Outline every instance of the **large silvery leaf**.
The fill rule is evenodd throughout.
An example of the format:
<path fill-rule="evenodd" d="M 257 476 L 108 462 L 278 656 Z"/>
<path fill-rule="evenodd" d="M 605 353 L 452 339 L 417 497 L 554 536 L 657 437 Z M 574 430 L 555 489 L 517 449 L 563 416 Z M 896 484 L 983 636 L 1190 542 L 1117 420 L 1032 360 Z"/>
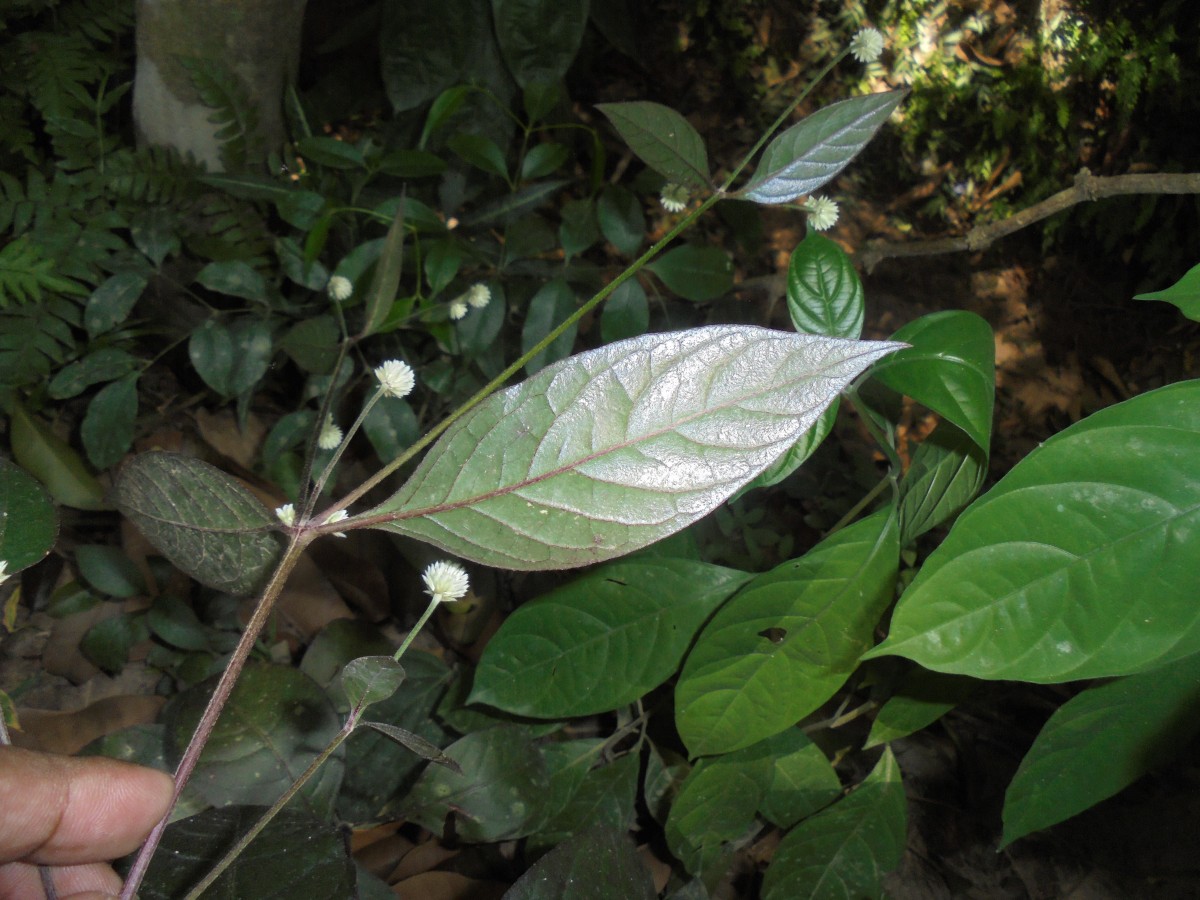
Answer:
<path fill-rule="evenodd" d="M 1044 683 L 1133 674 L 1200 651 L 1200 612 L 1195 593 L 1200 564 L 1200 380 L 1165 387 L 1098 412 L 1053 437 L 1015 466 L 1003 480 L 966 510 L 899 601 L 887 640 L 868 655 L 900 654 L 934 670 L 990 679 L 1017 679 Z"/>
<path fill-rule="evenodd" d="M 549 366 L 527 381 L 490 397 L 450 427 L 395 496 L 365 515 L 369 524 L 424 540 L 462 557 L 488 565 L 514 569 L 570 568 L 624 555 L 675 532 L 707 514 L 786 451 L 854 377 L 875 360 L 901 347 L 892 342 L 864 342 L 782 333 L 750 326 L 714 326 L 676 333 L 645 335 L 590 351 Z"/>
<path fill-rule="evenodd" d="M 115 490 L 117 506 L 175 566 L 208 586 L 238 594 L 250 594 L 265 581 L 282 551 L 282 536 L 271 529 L 278 522 L 251 493 L 219 469 L 194 458 L 166 452 L 152 452 L 139 455 L 123 468 Z"/>
<path fill-rule="evenodd" d="M 853 98 L 822 108 L 786 130 L 769 144 L 753 177 L 737 195 L 762 204 L 785 203 L 814 192 L 837 175 L 862 149 L 905 96 L 907 91 L 891 91 Z"/>
<path fill-rule="evenodd" d="M 622 103 L 600 104 L 596 107 L 607 117 L 633 151 L 647 164 L 668 179 L 695 187 L 708 187 L 710 180 L 707 153 L 701 136 L 682 115 L 670 108 L 654 102 L 624 102 Z"/>

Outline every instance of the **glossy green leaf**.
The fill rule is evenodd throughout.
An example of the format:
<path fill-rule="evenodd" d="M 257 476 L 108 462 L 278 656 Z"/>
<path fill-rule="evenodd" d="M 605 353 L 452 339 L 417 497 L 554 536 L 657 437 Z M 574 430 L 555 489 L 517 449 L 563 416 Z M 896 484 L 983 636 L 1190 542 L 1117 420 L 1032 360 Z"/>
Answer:
<path fill-rule="evenodd" d="M 1194 714 L 1200 702 L 1200 654 L 1195 654 L 1158 669 L 1096 685 L 1067 701 L 1050 717 L 1025 756 L 1005 795 L 1002 847 L 1023 836 L 1061 822 L 1116 794 L 1147 772 L 1173 759 L 1200 731 L 1200 719 Z"/>
<path fill-rule="evenodd" d="M 792 474 L 814 453 L 829 434 L 836 420 L 840 402 L 839 397 L 823 412 L 811 429 L 804 434 L 781 456 L 770 466 L 742 489 L 742 493 L 749 490 L 778 484 Z"/>
<path fill-rule="evenodd" d="M 861 282 L 848 255 L 835 242 L 811 230 L 791 255 L 787 277 L 787 303 L 793 324 L 798 332 L 856 339 L 861 336 L 865 312 L 865 297 Z"/>
<path fill-rule="evenodd" d="M 93 588 L 102 594 L 118 598 L 129 598 L 146 592 L 146 586 L 141 573 L 136 564 L 117 547 L 105 545 L 79 545 L 75 551 L 75 560 L 80 576 Z"/>
<path fill-rule="evenodd" d="M 0 559 L 5 565 L 4 574 L 8 577 L 36 563 L 46 556 L 54 545 L 58 531 L 58 517 L 48 494 L 39 482 L 13 462 L 0 457 Z"/>
<path fill-rule="evenodd" d="M 542 803 L 548 786 L 548 776 L 544 760 L 534 744 L 529 728 L 503 725 L 466 735 L 445 749 L 446 755 L 455 760 L 462 769 L 461 775 L 441 766 L 427 767 L 399 808 L 405 816 L 436 834 L 442 834 L 448 812 L 455 812 L 455 832 L 459 839 L 471 842 L 490 842 L 520 838 L 532 832 L 543 815 Z"/>
<path fill-rule="evenodd" d="M 52 431 L 50 427 L 39 418 L 30 414 L 18 400 L 11 398 L 7 401 L 10 420 L 10 443 L 15 461 L 43 484 L 57 503 L 73 508 L 89 510 L 107 509 L 104 490 L 89 470 L 78 453 Z"/>
<path fill-rule="evenodd" d="M 489 641 L 476 671 L 470 702 L 490 705 L 512 713 L 545 718 L 564 718 L 600 713 L 633 702 L 666 680 L 675 671 L 697 630 L 714 609 L 751 577 L 746 573 L 696 561 L 663 559 L 642 559 L 608 564 L 517 608 Z"/>
<path fill-rule="evenodd" d="M 530 180 L 544 177 L 551 174 L 563 165 L 569 157 L 569 152 L 566 146 L 556 143 L 548 142 L 535 145 L 529 151 L 522 162 L 520 176 L 521 180 Z"/>
<path fill-rule="evenodd" d="M 133 374 L 115 381 L 101 389 L 90 401 L 81 425 L 80 436 L 89 460 L 98 469 L 105 469 L 118 463 L 132 447 L 138 408 L 138 374 Z"/>
<path fill-rule="evenodd" d="M 640 203 L 636 196 L 624 188 L 616 185 L 608 185 L 603 190 L 597 203 L 596 213 L 601 233 L 624 256 L 631 257 L 636 256 L 644 241 L 646 232 L 645 217 Z"/>
<path fill-rule="evenodd" d="M 899 559 L 898 529 L 893 511 L 886 509 L 831 535 L 807 554 L 754 579 L 716 613 L 700 635 L 686 661 L 676 688 L 676 726 L 691 756 L 728 752 L 749 745 L 782 731 L 823 704 L 844 683 L 871 642 L 875 625 L 891 600 Z"/>
<path fill-rule="evenodd" d="M 84 325 L 91 339 L 103 334 L 125 321 L 148 284 L 148 280 L 145 275 L 135 272 L 123 272 L 111 276 L 98 286 L 89 297 L 84 314 Z"/>
<path fill-rule="evenodd" d="M 990 326 L 980 316 L 964 311 L 946 311 L 927 315 L 908 324 L 893 335 L 894 340 L 909 343 L 910 347 L 883 361 L 873 369 L 873 375 L 893 390 L 905 394 L 947 419 L 967 433 L 985 453 L 989 451 L 995 386 L 994 339 Z"/>
<path fill-rule="evenodd" d="M 1135 295 L 1134 300 L 1148 300 L 1168 302 L 1174 305 L 1188 318 L 1194 321 L 1200 321 L 1200 264 L 1192 268 L 1173 285 L 1163 290 Z"/>
<path fill-rule="evenodd" d="M 522 352 L 527 352 L 548 335 L 550 331 L 568 318 L 576 310 L 577 298 L 574 291 L 564 279 L 555 279 L 542 286 L 530 301 L 523 326 L 521 344 Z M 545 350 L 531 358 L 524 368 L 532 376 L 549 364 L 559 361 L 570 354 L 578 328 L 574 325 L 565 331 Z"/>
<path fill-rule="evenodd" d="M 406 219 L 408 206 L 401 202 L 397 208 L 382 247 L 372 280 L 365 297 L 364 321 L 359 334 L 360 338 L 374 334 L 386 318 L 398 293 L 403 267 Z M 343 269 L 340 264 L 338 269 L 339 275 Z"/>
<path fill-rule="evenodd" d="M 814 192 L 833 178 L 861 151 L 906 95 L 907 91 L 891 91 L 856 97 L 824 107 L 787 129 L 768 144 L 754 176 L 736 195 L 763 204 L 785 203 Z"/>
<path fill-rule="evenodd" d="M 733 270 L 732 259 L 724 250 L 714 247 L 685 244 L 669 251 L 645 267 L 661 279 L 671 291 L 686 299 L 699 302 L 715 299 L 729 292 L 733 284 Z"/>
<path fill-rule="evenodd" d="M 857 342 L 775 332 L 750 326 L 714 326 L 676 333 L 647 335 L 590 351 L 548 367 L 524 383 L 491 396 L 450 427 L 399 492 L 369 513 L 378 527 L 423 539 L 459 556 L 491 565 L 517 569 L 566 568 L 620 556 L 674 533 L 712 510 L 789 448 L 858 372 L 897 346 L 886 342 Z"/>
<path fill-rule="evenodd" d="M 523 874 L 521 878 L 504 894 L 504 900 L 596 900 L 601 897 L 618 897 L 622 900 L 654 900 L 657 896 L 651 877 L 631 839 L 624 830 L 600 823 L 581 832 L 549 852 Z"/>
<path fill-rule="evenodd" d="M 300 898 L 355 898 L 355 872 L 341 825 L 288 808 L 278 815 L 203 895 L 206 900 L 296 900 Z M 171 824 L 164 833 L 160 848 L 153 858 L 138 896 L 145 900 L 178 900 L 200 881 L 223 854 L 259 820 L 263 811 L 260 806 L 232 806 L 208 810 Z"/>
<path fill-rule="evenodd" d="M 66 399 L 76 396 L 95 384 L 111 381 L 122 377 L 139 368 L 140 362 L 125 350 L 110 347 L 97 350 L 61 369 L 50 382 L 48 389 L 49 396 L 54 399 Z"/>
<path fill-rule="evenodd" d="M 900 864 L 906 843 L 906 804 L 899 769 L 890 750 L 886 750 L 874 770 L 849 796 L 822 812 L 802 822 L 786 835 L 776 850 L 763 882 L 762 900 L 793 900 L 804 897 L 861 898 L 883 896 L 883 878 Z"/>
<path fill-rule="evenodd" d="M 608 118 L 626 143 L 640 159 L 670 181 L 699 188 L 710 187 L 711 178 L 704 141 L 695 129 L 681 114 L 661 104 L 650 102 L 623 102 L 597 105 L 598 109 Z"/>
<path fill-rule="evenodd" d="M 538 84 L 558 82 L 564 77 L 578 51 L 587 22 L 589 0 L 491 0 L 495 32 L 504 61 L 516 82 L 523 90 Z"/>
<path fill-rule="evenodd" d="M 341 339 L 341 334 L 336 319 L 330 315 L 321 315 L 299 320 L 285 334 L 278 344 L 298 366 L 306 372 L 325 375 L 332 373 L 337 361 Z"/>
<path fill-rule="evenodd" d="M 786 829 L 830 804 L 841 795 L 842 787 L 834 767 L 821 749 L 797 729 L 792 729 L 766 743 L 776 750 L 773 755 L 773 774 L 759 807 L 760 814 L 774 825 Z"/>
<path fill-rule="evenodd" d="M 888 639 L 869 655 L 905 655 L 929 669 L 987 678 L 1053 682 L 1136 673 L 1200 651 L 1200 613 L 1193 591 L 1200 569 L 1200 380 L 1165 387 L 1100 411 L 1051 438 L 1016 465 L 1002 481 L 963 512 L 947 538 L 928 560 L 897 606 Z"/>
<path fill-rule="evenodd" d="M 606 343 L 636 337 L 646 332 L 649 325 L 649 307 L 646 295 L 640 284 L 634 277 L 618 286 L 606 300 L 601 317 L 601 338 Z"/>
<path fill-rule="evenodd" d="M 250 391 L 266 373 L 273 351 L 270 326 L 268 322 L 253 318 L 244 317 L 227 324 L 214 318 L 207 321 L 192 333 L 188 347 L 190 359 L 197 372 L 208 386 L 226 398 L 238 397 Z"/>
<path fill-rule="evenodd" d="M 864 745 L 865 750 L 910 735 L 930 725 L 970 696 L 979 684 L 973 679 L 933 672 L 917 667 L 906 676 L 895 694 L 886 701 L 879 711 Z"/>
<path fill-rule="evenodd" d="M 194 458 L 166 452 L 153 452 L 138 455 L 122 469 L 115 490 L 117 506 L 173 564 L 199 581 L 217 589 L 245 595 L 251 593 L 265 582 L 282 552 L 282 536 L 273 529 L 278 520 L 251 493 L 219 469 Z"/>
<path fill-rule="evenodd" d="M 462 159 L 471 165 L 485 172 L 507 179 L 507 162 L 504 151 L 491 139 L 483 135 L 460 132 L 452 136 L 447 145 Z"/>
<path fill-rule="evenodd" d="M 347 663 L 340 675 L 342 688 L 352 708 L 356 709 L 377 703 L 390 697 L 399 689 L 405 678 L 405 671 L 399 662 L 391 656 L 370 656 L 357 658 Z"/>
<path fill-rule="evenodd" d="M 242 673 L 201 756 L 188 787 L 213 806 L 247 803 L 267 806 L 275 802 L 342 728 L 330 699 L 313 680 L 289 666 L 249 665 Z M 190 738 L 216 684 L 215 678 L 173 696 L 164 712 L 167 757 L 177 763 Z M 343 775 L 342 751 L 339 747 L 293 801 L 293 806 L 323 818 L 330 814 Z"/>
<path fill-rule="evenodd" d="M 261 273 L 242 260 L 224 260 L 210 263 L 196 275 L 196 282 L 206 288 L 215 292 L 254 301 L 266 301 L 268 297 L 267 283 Z"/>
<path fill-rule="evenodd" d="M 922 534 L 943 523 L 961 510 L 975 497 L 987 474 L 987 454 L 964 433 L 948 422 L 944 422 L 918 446 L 900 483 L 901 545 L 906 546 Z"/>

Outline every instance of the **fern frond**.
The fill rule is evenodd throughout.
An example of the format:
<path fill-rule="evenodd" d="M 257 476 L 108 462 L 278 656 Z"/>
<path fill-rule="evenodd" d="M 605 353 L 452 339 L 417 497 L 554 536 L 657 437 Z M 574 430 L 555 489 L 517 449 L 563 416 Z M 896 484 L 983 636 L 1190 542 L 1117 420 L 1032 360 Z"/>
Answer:
<path fill-rule="evenodd" d="M 189 158 L 185 158 L 172 148 L 162 147 L 148 147 L 134 151 L 129 149 L 117 151 L 106 158 L 104 171 L 95 173 L 96 182 L 105 195 L 116 201 L 140 204 L 152 204 L 176 202 L 198 195 L 204 188 L 194 179 L 205 170 Z"/>
<path fill-rule="evenodd" d="M 73 329 L 79 326 L 81 319 L 81 307 L 76 301 L 61 297 L 51 297 L 44 303 L 26 305 L 0 311 L 0 385 L 21 386 L 41 381 L 57 366 L 61 364 L 74 352 L 76 344 Z"/>
<path fill-rule="evenodd" d="M 190 218 L 194 228 L 184 239 L 189 249 L 198 255 L 216 261 L 237 259 L 245 261 L 258 268 L 267 268 L 269 254 L 274 246 L 273 237 L 261 212 L 254 203 L 237 199 L 226 193 L 205 195 Z"/>
<path fill-rule="evenodd" d="M 202 103 L 214 110 L 207 119 L 211 124 L 221 126 L 214 136 L 222 141 L 221 152 L 222 165 L 229 171 L 245 168 L 249 149 L 259 128 L 259 118 L 249 93 L 240 78 L 222 62 L 195 57 L 180 57 L 180 62 L 187 71 Z"/>
<path fill-rule="evenodd" d="M 44 118 L 78 117 L 80 110 L 90 110 L 93 101 L 87 87 L 98 82 L 111 73 L 111 65 L 82 34 L 64 34 L 38 31 L 22 35 L 15 41 L 16 55 L 21 61 L 25 90 L 32 104 Z"/>
<path fill-rule="evenodd" d="M 0 308 L 7 307 L 11 299 L 19 304 L 40 302 L 47 292 L 82 294 L 86 292 L 78 283 L 55 273 L 55 261 L 37 244 L 25 237 L 21 237 L 0 248 Z"/>
<path fill-rule="evenodd" d="M 135 6 L 133 0 L 69 0 L 57 8 L 56 15 L 60 30 L 80 33 L 99 45 L 109 44 L 116 38 L 132 33 L 135 21 Z"/>

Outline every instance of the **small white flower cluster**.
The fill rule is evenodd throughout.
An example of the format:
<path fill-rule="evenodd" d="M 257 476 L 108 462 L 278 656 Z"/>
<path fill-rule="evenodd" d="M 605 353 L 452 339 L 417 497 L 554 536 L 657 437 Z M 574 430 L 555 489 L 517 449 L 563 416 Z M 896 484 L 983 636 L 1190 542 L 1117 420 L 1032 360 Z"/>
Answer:
<path fill-rule="evenodd" d="M 0 584 L 2 584 L 10 577 L 10 573 L 7 573 L 7 560 L 0 560 Z"/>
<path fill-rule="evenodd" d="M 849 46 L 850 53 L 861 63 L 867 64 L 878 60 L 882 53 L 885 44 L 884 37 L 876 28 L 866 27 L 856 33 Z"/>
<path fill-rule="evenodd" d="M 837 221 L 839 213 L 839 208 L 836 202 L 824 197 L 810 197 L 808 201 L 803 205 L 803 209 L 808 213 L 808 226 L 816 231 L 825 231 L 832 227 Z"/>
<path fill-rule="evenodd" d="M 289 503 L 275 509 L 275 513 L 278 519 L 286 526 L 291 527 L 295 525 L 295 510 L 293 504 Z"/>
<path fill-rule="evenodd" d="M 660 203 L 665 210 L 670 213 L 680 213 L 686 209 L 690 195 L 687 187 L 674 183 L 666 183 L 660 193 Z"/>
<path fill-rule="evenodd" d="M 343 439 L 343 433 L 340 427 L 334 423 L 331 416 L 327 416 L 319 434 L 317 442 L 319 448 L 323 450 L 334 450 L 340 445 Z"/>
<path fill-rule="evenodd" d="M 428 566 L 422 576 L 426 589 L 433 602 L 438 603 L 457 600 L 465 596 L 469 587 L 469 578 L 467 572 L 459 564 L 449 561 L 437 561 Z"/>
<path fill-rule="evenodd" d="M 324 524 L 327 525 L 342 521 L 348 518 L 348 510 L 342 509 L 332 514 L 326 518 Z M 334 532 L 335 537 L 345 538 L 346 536 L 345 532 Z"/>
<path fill-rule="evenodd" d="M 374 369 L 374 373 L 379 382 L 381 391 L 387 396 L 398 398 L 406 397 L 415 387 L 415 374 L 408 364 L 400 360 L 393 359 L 386 361 Z"/>
<path fill-rule="evenodd" d="M 353 293 L 353 283 L 346 277 L 339 275 L 334 275 L 329 280 L 326 287 L 326 294 L 335 302 L 342 302 L 350 298 Z"/>
<path fill-rule="evenodd" d="M 483 309 L 488 305 L 491 299 L 491 293 L 486 284 L 481 282 L 476 284 L 450 302 L 449 307 L 449 315 L 452 320 L 459 320 L 465 317 L 470 308 Z"/>

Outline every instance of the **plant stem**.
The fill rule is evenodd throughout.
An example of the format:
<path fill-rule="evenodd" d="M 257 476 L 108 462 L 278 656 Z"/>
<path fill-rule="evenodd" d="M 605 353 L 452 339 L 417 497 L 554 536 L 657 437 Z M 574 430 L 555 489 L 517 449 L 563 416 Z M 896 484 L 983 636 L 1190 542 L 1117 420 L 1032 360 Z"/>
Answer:
<path fill-rule="evenodd" d="M 246 848 L 287 805 L 354 730 L 361 710 L 356 710 L 347 720 L 343 727 L 306 769 L 283 794 L 213 867 L 204 878 L 186 896 L 183 900 L 195 900 L 216 881 Z"/>
<path fill-rule="evenodd" d="M 133 900 L 170 819 L 170 815 L 190 777 L 259 635 L 269 619 L 270 613 L 288 577 L 307 545 L 315 535 L 305 531 L 292 531 L 289 544 L 263 592 L 249 621 L 216 687 L 175 772 L 175 791 L 167 811 L 143 844 L 127 876 L 119 900 Z"/>
<path fill-rule="evenodd" d="M 439 604 L 440 601 L 436 599 L 431 599 L 426 609 L 417 622 L 405 638 L 393 657 L 398 662 L 408 649 L 412 642 L 428 621 Z"/>

